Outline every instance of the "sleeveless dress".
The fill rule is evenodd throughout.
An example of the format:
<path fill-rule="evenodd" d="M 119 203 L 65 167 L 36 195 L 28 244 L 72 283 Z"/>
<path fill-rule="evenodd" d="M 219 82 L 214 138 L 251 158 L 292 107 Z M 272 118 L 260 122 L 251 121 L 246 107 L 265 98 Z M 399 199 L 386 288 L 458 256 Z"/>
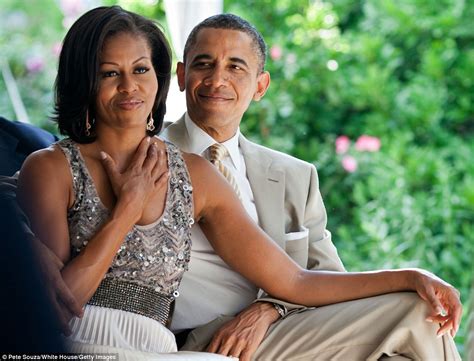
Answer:
<path fill-rule="evenodd" d="M 177 352 L 175 336 L 165 327 L 169 322 L 175 298 L 179 296 L 178 286 L 189 262 L 191 242 L 190 237 L 190 228 L 194 222 L 192 188 L 188 171 L 180 152 L 173 144 L 165 142 L 170 176 L 163 215 L 150 225 L 135 225 L 126 237 L 103 280 L 86 306 L 83 318 L 73 318 L 70 324 L 72 334 L 65 340 L 72 352 L 104 352 L 119 353 L 121 360 L 133 359 L 162 359 L 155 354 Z M 68 138 L 56 143 L 64 153 L 69 163 L 72 175 L 75 200 L 67 215 L 71 248 L 71 259 L 78 255 L 109 216 L 110 212 L 101 202 L 90 174 L 77 144 Z M 192 353 L 187 353 L 181 357 L 177 355 L 167 357 L 195 360 L 228 359 L 217 355 Z"/>

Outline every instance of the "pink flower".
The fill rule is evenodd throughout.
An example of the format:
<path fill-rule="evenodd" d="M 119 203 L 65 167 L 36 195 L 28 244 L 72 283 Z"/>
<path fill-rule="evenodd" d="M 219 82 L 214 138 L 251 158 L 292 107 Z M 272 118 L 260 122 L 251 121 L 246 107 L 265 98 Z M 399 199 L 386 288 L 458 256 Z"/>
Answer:
<path fill-rule="evenodd" d="M 37 73 L 43 70 L 44 66 L 44 62 L 42 57 L 38 56 L 34 56 L 28 59 L 27 58 L 25 65 L 29 73 Z"/>
<path fill-rule="evenodd" d="M 282 55 L 282 51 L 281 47 L 277 45 L 273 45 L 270 49 L 270 56 L 272 60 L 278 60 L 280 59 Z"/>
<path fill-rule="evenodd" d="M 347 136 L 343 135 L 336 138 L 335 143 L 336 153 L 338 154 L 342 154 L 346 153 L 349 149 L 350 145 L 350 140 Z"/>
<path fill-rule="evenodd" d="M 352 173 L 356 171 L 358 166 L 357 161 L 353 156 L 347 155 L 343 157 L 341 161 L 342 166 L 347 172 Z"/>
<path fill-rule="evenodd" d="M 64 16 L 63 23 L 64 28 L 68 29 L 74 22 L 79 16 L 82 13 L 86 10 L 86 4 L 85 0 L 60 0 L 60 8 Z"/>
<path fill-rule="evenodd" d="M 378 152 L 381 146 L 381 143 L 379 138 L 366 135 L 361 135 L 357 140 L 355 145 L 355 149 L 362 152 L 365 151 L 372 152 Z"/>
<path fill-rule="evenodd" d="M 55 57 L 59 57 L 62 48 L 62 44 L 59 42 L 55 42 L 57 43 L 54 43 L 51 49 L 53 54 Z"/>
<path fill-rule="evenodd" d="M 65 17 L 77 17 L 84 9 L 84 7 L 82 1 L 74 0 L 60 0 L 60 7 Z"/>

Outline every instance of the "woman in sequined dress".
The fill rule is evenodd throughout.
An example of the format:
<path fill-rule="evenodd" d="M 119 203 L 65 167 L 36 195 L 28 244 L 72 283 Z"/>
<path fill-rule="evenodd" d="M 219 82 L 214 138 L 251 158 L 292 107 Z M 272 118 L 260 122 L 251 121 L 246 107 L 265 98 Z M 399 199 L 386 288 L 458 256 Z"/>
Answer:
<path fill-rule="evenodd" d="M 220 256 L 245 277 L 277 298 L 304 305 L 323 305 L 402 290 L 415 290 L 435 308 L 443 306 L 449 313 L 443 320 L 443 330 L 456 330 L 460 315 L 460 305 L 457 293 L 452 287 L 431 275 L 412 270 L 366 273 L 334 273 L 301 269 L 261 231 L 249 217 L 230 186 L 210 163 L 198 156 L 182 153 L 171 144 L 163 142 L 154 136 L 161 127 L 169 83 L 171 65 L 169 48 L 163 35 L 152 22 L 117 7 L 103 7 L 87 12 L 74 24 L 66 36 L 60 58 L 56 88 L 56 118 L 61 132 L 70 137 L 28 157 L 20 173 L 19 186 L 19 201 L 31 220 L 35 233 L 65 264 L 61 274 L 78 302 L 86 307 L 82 319 L 73 319 L 69 343 L 74 351 L 117 351 L 124 357 L 128 355 L 156 358 L 157 353 L 177 350 L 172 334 L 165 328 L 182 275 L 188 265 L 190 250 L 190 227 L 196 219 Z M 220 357 L 215 355 L 184 355 L 184 357 Z"/>
<path fill-rule="evenodd" d="M 60 57 L 56 88 L 56 113 L 60 131 L 69 137 L 44 150 L 32 154 L 22 168 L 19 183 L 19 201 L 31 220 L 35 234 L 63 261 L 62 277 L 79 303 L 85 306 L 83 318 L 74 318 L 70 324 L 72 333 L 66 341 L 72 352 L 117 352 L 122 360 L 153 359 L 219 360 L 228 358 L 213 354 L 187 352 L 171 355 L 157 355 L 177 351 L 174 335 L 166 328 L 182 275 L 187 268 L 190 252 L 190 227 L 194 222 L 193 197 L 190 174 L 202 162 L 186 155 L 187 168 L 180 151 L 170 143 L 165 144 L 153 136 L 161 128 L 170 78 L 171 59 L 168 44 L 163 34 L 153 22 L 117 7 L 104 7 L 89 11 L 75 23 L 66 36 Z"/>

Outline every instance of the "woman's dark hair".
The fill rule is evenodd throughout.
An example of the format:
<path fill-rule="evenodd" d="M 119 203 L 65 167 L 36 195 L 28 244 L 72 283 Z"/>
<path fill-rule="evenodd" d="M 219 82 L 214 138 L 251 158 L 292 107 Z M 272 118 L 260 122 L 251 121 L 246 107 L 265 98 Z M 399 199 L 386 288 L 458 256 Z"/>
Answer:
<path fill-rule="evenodd" d="M 169 89 L 171 66 L 171 52 L 167 41 L 163 33 L 154 22 L 141 16 L 125 10 L 118 6 L 99 7 L 89 11 L 80 17 L 72 26 L 65 37 L 59 60 L 58 72 L 55 84 L 55 114 L 53 118 L 58 124 L 60 133 L 68 136 L 78 143 L 92 143 L 95 139 L 93 125 L 90 136 L 86 136 L 86 121 L 87 115 L 91 123 L 95 116 L 95 105 L 98 89 L 100 56 L 105 42 L 108 38 L 119 33 L 129 33 L 140 36 L 147 40 L 151 51 L 152 63 L 157 76 L 158 84 L 158 92 L 152 110 L 154 121 L 155 131 L 148 131 L 149 135 L 157 134 L 161 129 L 166 109 L 165 103 Z"/>

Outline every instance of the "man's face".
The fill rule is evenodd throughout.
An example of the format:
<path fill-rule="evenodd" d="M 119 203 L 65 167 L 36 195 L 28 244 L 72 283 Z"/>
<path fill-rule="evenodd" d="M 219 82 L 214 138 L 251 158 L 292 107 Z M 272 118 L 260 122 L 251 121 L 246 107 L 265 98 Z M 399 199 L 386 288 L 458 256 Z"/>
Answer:
<path fill-rule="evenodd" d="M 264 94 L 269 84 L 269 76 L 268 72 L 258 73 L 258 58 L 250 37 L 245 33 L 233 30 L 204 28 L 198 33 L 196 43 L 189 51 L 186 58 L 186 64 L 179 63 L 177 71 L 180 90 L 186 90 L 187 111 L 193 121 L 210 134 L 219 133 L 221 139 L 223 134 L 228 139 L 234 135 L 239 125 L 243 115 L 252 100 L 259 100 Z"/>

